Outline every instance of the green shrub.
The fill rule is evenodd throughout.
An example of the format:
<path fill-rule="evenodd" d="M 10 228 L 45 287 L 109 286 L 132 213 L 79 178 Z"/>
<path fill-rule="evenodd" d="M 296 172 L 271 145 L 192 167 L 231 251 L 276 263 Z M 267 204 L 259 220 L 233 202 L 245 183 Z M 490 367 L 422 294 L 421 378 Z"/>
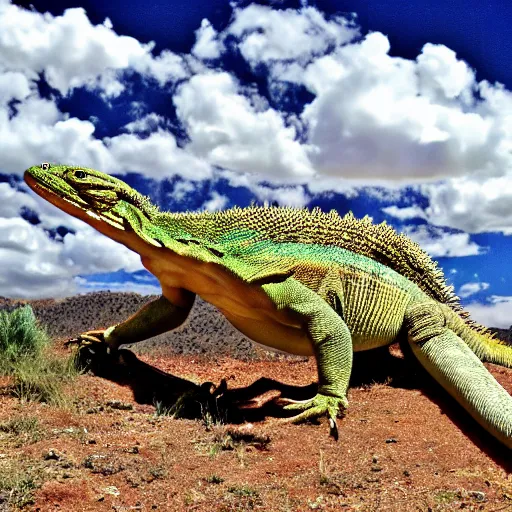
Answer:
<path fill-rule="evenodd" d="M 41 485 L 42 479 L 41 469 L 21 463 L 17 461 L 8 461 L 0 466 L 0 496 L 2 500 L 0 503 L 1 510 L 11 510 L 11 508 L 18 510 L 34 503 L 33 493 Z"/>
<path fill-rule="evenodd" d="M 4 310 L 0 311 L 0 354 L 2 358 L 2 365 L 7 366 L 26 356 L 38 356 L 48 344 L 50 340 L 46 332 L 39 327 L 31 307 L 28 305 L 14 310 L 10 312 Z"/>
<path fill-rule="evenodd" d="M 0 374 L 9 375 L 13 378 L 12 393 L 23 401 L 38 401 L 50 403 L 57 405 L 64 405 L 65 399 L 62 389 L 63 383 L 77 375 L 73 357 L 69 358 L 58 357 L 50 353 L 48 349 L 51 341 L 46 331 L 39 327 L 31 307 L 27 305 L 10 312 L 0 310 Z"/>
<path fill-rule="evenodd" d="M 30 358 L 23 358 L 14 364 L 12 373 L 13 379 L 12 394 L 22 401 L 36 401 L 48 403 L 54 405 L 64 406 L 67 402 L 66 396 L 63 392 L 63 384 L 75 377 L 78 373 L 71 357 L 66 359 L 53 357 L 46 354 L 42 354 L 38 357 Z"/>
<path fill-rule="evenodd" d="M 4 434 L 4 438 L 11 439 L 10 444 L 17 448 L 32 443 L 34 443 L 42 439 L 44 435 L 44 430 L 37 417 L 35 416 L 20 415 L 0 424 L 0 433 Z"/>

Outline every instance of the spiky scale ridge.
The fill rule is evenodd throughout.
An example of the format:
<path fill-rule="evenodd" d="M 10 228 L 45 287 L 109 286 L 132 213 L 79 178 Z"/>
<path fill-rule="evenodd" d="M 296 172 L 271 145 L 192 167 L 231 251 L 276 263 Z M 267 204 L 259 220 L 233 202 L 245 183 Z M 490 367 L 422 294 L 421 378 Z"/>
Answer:
<path fill-rule="evenodd" d="M 178 222 L 185 230 L 198 238 L 215 242 L 241 230 L 248 230 L 254 234 L 251 238 L 251 243 L 270 239 L 276 242 L 289 242 L 338 246 L 377 261 L 391 268 L 417 285 L 432 298 L 447 305 L 454 311 L 475 331 L 489 338 L 494 338 L 487 328 L 472 321 L 462 308 L 452 286 L 447 285 L 443 272 L 425 251 L 416 243 L 403 234 L 398 233 L 386 223 L 374 224 L 369 216 L 357 220 L 351 212 L 342 217 L 334 210 L 323 212 L 317 207 L 311 210 L 288 207 L 260 206 L 251 206 L 246 208 L 235 207 L 224 211 L 180 214 L 162 213 L 159 222 L 165 224 L 165 216 L 174 224 Z"/>

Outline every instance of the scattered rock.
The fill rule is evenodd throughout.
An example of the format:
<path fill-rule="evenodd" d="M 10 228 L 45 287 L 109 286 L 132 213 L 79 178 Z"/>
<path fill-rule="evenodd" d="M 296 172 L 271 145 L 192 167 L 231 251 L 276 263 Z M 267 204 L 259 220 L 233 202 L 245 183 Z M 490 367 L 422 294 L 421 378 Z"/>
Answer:
<path fill-rule="evenodd" d="M 103 489 L 102 489 L 104 493 L 109 495 L 116 496 L 116 497 L 120 495 L 120 492 L 118 488 L 114 486 L 108 486 Z"/>
<path fill-rule="evenodd" d="M 93 469 L 98 462 L 99 460 L 103 460 L 107 458 L 106 455 L 98 454 L 90 454 L 92 455 L 87 456 L 83 463 L 82 464 L 85 468 L 89 469 Z"/>
<path fill-rule="evenodd" d="M 106 476 L 113 475 L 125 470 L 125 466 L 117 461 L 110 461 L 107 456 L 100 454 L 91 454 L 85 458 L 82 464 L 84 468 L 90 469 L 92 473 L 99 474 Z"/>
<path fill-rule="evenodd" d="M 55 449 L 51 448 L 44 454 L 44 460 L 57 460 L 57 461 L 61 459 L 61 455 L 57 453 L 57 452 Z"/>
<path fill-rule="evenodd" d="M 133 403 L 123 402 L 119 400 L 110 400 L 105 404 L 109 407 L 113 409 L 120 410 L 133 410 Z"/>
<path fill-rule="evenodd" d="M 85 413 L 88 414 L 94 414 L 99 413 L 104 411 L 104 407 L 102 405 L 100 406 L 91 407 L 87 409 L 86 409 Z"/>
<path fill-rule="evenodd" d="M 486 495 L 484 492 L 473 490 L 469 490 L 468 492 L 467 490 L 467 495 L 472 498 L 479 502 L 483 502 L 486 501 Z"/>

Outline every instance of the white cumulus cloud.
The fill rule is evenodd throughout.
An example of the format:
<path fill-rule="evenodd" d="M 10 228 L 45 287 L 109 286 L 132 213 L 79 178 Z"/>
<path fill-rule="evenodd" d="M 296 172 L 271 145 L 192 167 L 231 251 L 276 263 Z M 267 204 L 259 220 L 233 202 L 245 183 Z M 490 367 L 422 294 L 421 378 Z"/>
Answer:
<path fill-rule="evenodd" d="M 458 291 L 458 295 L 463 299 L 475 294 L 481 291 L 483 291 L 489 288 L 490 284 L 485 282 L 470 282 L 462 285 Z"/>
<path fill-rule="evenodd" d="M 234 16 L 234 20 L 226 32 L 237 36 L 240 40 L 239 44 L 242 55 L 253 65 L 279 60 L 297 60 L 305 62 L 314 56 L 323 54 L 330 46 L 337 46 L 347 42 L 358 35 L 358 30 L 354 27 L 343 17 L 336 17 L 329 21 L 316 9 L 308 6 L 298 10 L 291 9 L 281 10 L 275 10 L 267 6 L 251 5 L 243 9 L 237 9 Z"/>
<path fill-rule="evenodd" d="M 229 198 L 223 195 L 222 195 L 215 191 L 213 191 L 210 196 L 210 197 L 203 205 L 201 209 L 202 210 L 214 211 L 221 210 L 225 207 L 227 203 Z"/>
<path fill-rule="evenodd" d="M 417 59 L 417 67 L 419 82 L 419 88 L 420 92 L 434 101 L 440 103 L 461 97 L 465 101 L 470 104 L 472 100 L 471 88 L 475 85 L 475 78 L 474 73 L 465 62 L 457 59 L 455 52 L 443 45 L 438 45 L 427 43 L 423 48 L 422 52 Z"/>
<path fill-rule="evenodd" d="M 192 49 L 192 54 L 202 59 L 212 59 L 219 58 L 224 48 L 223 43 L 219 40 L 217 31 L 213 27 L 208 19 L 203 19 L 200 27 L 196 32 L 196 42 Z"/>
<path fill-rule="evenodd" d="M 491 297 L 491 304 L 469 303 L 465 308 L 477 322 L 490 327 L 507 328 L 512 324 L 512 296 L 510 297 Z"/>
<path fill-rule="evenodd" d="M 319 89 L 314 80 L 305 83 L 317 97 L 305 108 L 302 118 L 309 127 L 310 157 L 317 172 L 363 180 L 380 179 L 396 180 L 409 183 L 469 174 L 488 173 L 503 175 L 511 157 L 502 149 L 503 135 L 497 136 L 499 121 L 496 116 L 484 115 L 469 108 L 466 99 L 475 83 L 470 83 L 455 96 L 441 88 L 432 76 L 431 88 L 418 80 L 419 62 L 389 56 L 390 47 L 387 38 L 379 33 L 371 33 L 360 43 L 343 46 L 330 58 L 338 73 L 325 73 L 320 79 L 314 69 L 312 76 L 322 84 Z M 447 65 L 457 66 L 459 62 L 448 59 Z M 318 64 L 314 62 L 308 66 L 315 68 Z M 429 47 L 425 47 L 419 59 Z"/>
<path fill-rule="evenodd" d="M 416 242 L 433 258 L 446 257 L 460 257 L 478 255 L 486 250 L 471 240 L 469 234 L 465 233 L 452 233 L 444 231 L 442 228 L 435 228 L 422 225 L 415 227 L 407 227 L 403 230 L 406 235 Z"/>
<path fill-rule="evenodd" d="M 501 177 L 471 177 L 467 176 L 456 179 L 452 179 L 440 184 L 428 184 L 421 186 L 422 190 L 429 199 L 430 205 L 425 211 L 425 217 L 430 223 L 449 226 L 472 233 L 500 231 L 506 234 L 512 234 L 512 171 Z"/>
<path fill-rule="evenodd" d="M 108 96 L 117 96 L 125 89 L 117 74 L 125 70 L 134 70 L 157 79 L 162 84 L 169 80 L 184 77 L 186 73 L 179 57 L 167 51 L 155 59 L 151 53 L 153 43 L 143 44 L 132 37 L 119 35 L 113 30 L 111 21 L 107 19 L 103 24 L 93 25 L 88 18 L 84 8 L 67 8 L 61 16 L 54 16 L 48 13 L 42 14 L 32 10 L 27 10 L 5 2 L 0 7 L 0 68 L 9 69 L 22 72 L 32 79 L 36 78 L 38 73 L 44 73 L 49 84 L 63 95 L 73 88 L 85 86 L 100 89 Z"/>
<path fill-rule="evenodd" d="M 175 136 L 170 132 L 159 129 L 145 138 L 141 138 L 132 133 L 119 135 L 105 140 L 106 147 L 114 163 L 110 166 L 110 170 L 120 172 L 128 170 L 141 173 L 147 176 L 158 178 L 168 177 L 177 174 L 190 179 L 199 180 L 211 177 L 212 169 L 208 163 L 192 154 L 188 151 L 178 147 Z"/>
<path fill-rule="evenodd" d="M 397 218 L 403 220 L 414 218 L 426 218 L 426 215 L 423 209 L 418 206 L 398 207 L 394 205 L 387 207 L 383 208 L 382 211 L 387 214 Z"/>
<path fill-rule="evenodd" d="M 194 154 L 203 158 L 211 164 L 242 172 L 250 172 L 272 177 L 277 180 L 295 177 L 304 179 L 312 176 L 314 172 L 305 153 L 305 149 L 296 139 L 296 132 L 293 126 L 286 126 L 280 114 L 271 108 L 262 109 L 247 98 L 234 78 L 226 72 L 198 74 L 187 82 L 180 86 L 174 98 L 178 116 L 186 128 L 191 141 L 186 148 Z M 256 101 L 261 100 L 256 95 Z"/>

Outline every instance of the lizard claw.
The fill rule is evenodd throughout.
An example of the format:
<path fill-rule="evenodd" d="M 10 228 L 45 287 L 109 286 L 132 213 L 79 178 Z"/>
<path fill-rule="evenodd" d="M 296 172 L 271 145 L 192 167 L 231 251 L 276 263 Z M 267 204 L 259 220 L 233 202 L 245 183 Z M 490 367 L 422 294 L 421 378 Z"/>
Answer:
<path fill-rule="evenodd" d="M 287 423 L 297 423 L 317 418 L 326 415 L 329 417 L 330 434 L 336 441 L 338 438 L 338 431 L 336 419 L 339 416 L 343 416 L 348 403 L 345 398 L 326 395 L 319 393 L 312 399 L 301 401 L 296 401 L 287 399 L 286 401 L 291 403 L 285 406 L 283 410 L 301 411 L 296 415 L 282 420 Z"/>
<path fill-rule="evenodd" d="M 104 330 L 96 330 L 94 331 L 88 331 L 79 335 L 75 338 L 70 339 L 63 344 L 68 347 L 76 345 L 78 349 L 85 347 L 90 347 L 96 345 L 105 345 Z"/>
<path fill-rule="evenodd" d="M 310 399 L 302 400 L 297 400 L 286 398 L 279 397 L 279 404 L 286 405 L 300 404 L 304 404 L 310 402 Z"/>
<path fill-rule="evenodd" d="M 335 442 L 336 440 L 337 442 L 339 437 L 338 430 L 336 419 L 334 419 L 330 417 L 329 419 L 330 431 L 330 436 L 334 438 Z"/>

